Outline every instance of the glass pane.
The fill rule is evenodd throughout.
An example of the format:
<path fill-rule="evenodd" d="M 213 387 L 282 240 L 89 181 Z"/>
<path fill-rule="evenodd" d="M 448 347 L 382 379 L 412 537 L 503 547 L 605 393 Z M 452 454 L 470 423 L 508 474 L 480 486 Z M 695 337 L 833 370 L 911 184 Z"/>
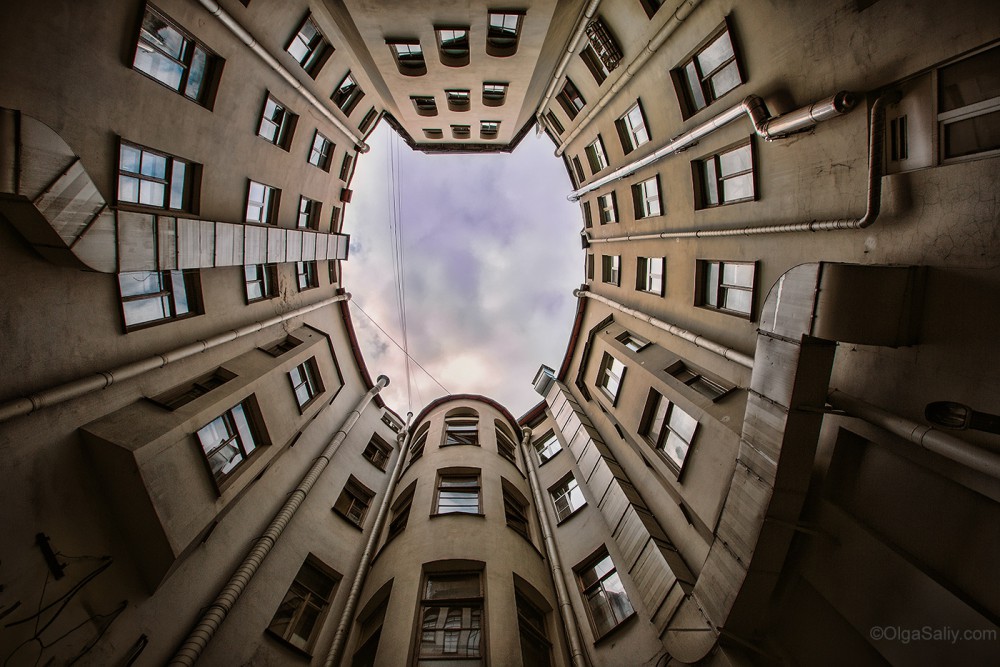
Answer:
<path fill-rule="evenodd" d="M 192 62 L 189 69 L 188 78 L 184 94 L 189 98 L 196 101 L 200 98 L 208 60 L 207 54 L 200 47 L 195 47 Z"/>
<path fill-rule="evenodd" d="M 230 438 L 230 434 L 226 425 L 224 418 L 220 416 L 196 432 L 203 449 L 207 453 Z"/>
<path fill-rule="evenodd" d="M 295 393 L 298 404 L 300 407 L 306 404 L 312 397 L 308 385 L 303 384 L 295 387 Z"/>
<path fill-rule="evenodd" d="M 603 590 L 599 587 L 587 594 L 587 600 L 596 629 L 597 635 L 602 635 L 614 628 L 616 624 L 611 607 Z"/>
<path fill-rule="evenodd" d="M 180 209 L 184 208 L 185 202 L 185 192 L 187 165 L 184 161 L 174 160 L 172 169 L 170 199 L 170 208 L 175 209 Z"/>
<path fill-rule="evenodd" d="M 153 294 L 162 291 L 161 273 L 157 272 L 127 272 L 119 274 L 119 283 L 122 296 L 134 296 L 144 294 Z"/>
<path fill-rule="evenodd" d="M 118 199 L 121 202 L 138 202 L 138 189 L 139 181 L 135 178 L 124 176 L 119 176 Z"/>
<path fill-rule="evenodd" d="M 693 418 L 675 405 L 674 405 L 670 413 L 669 423 L 671 431 L 675 433 L 689 443 L 692 439 L 698 422 Z"/>
<path fill-rule="evenodd" d="M 472 598 L 481 596 L 480 577 L 477 573 L 462 575 L 444 575 L 427 577 L 424 598 L 437 600 L 442 599 Z"/>
<path fill-rule="evenodd" d="M 711 86 L 713 99 L 717 99 L 726 93 L 738 86 L 741 82 L 739 70 L 735 60 L 711 77 Z"/>
<path fill-rule="evenodd" d="M 464 487 L 478 487 L 479 485 L 478 477 L 472 476 L 467 477 L 450 477 L 442 478 L 441 483 L 441 488 Z"/>
<path fill-rule="evenodd" d="M 207 457 L 212 471 L 216 477 L 220 477 L 230 473 L 243 460 L 243 456 L 235 442 L 229 442 L 218 449 Z"/>
<path fill-rule="evenodd" d="M 162 183 L 143 180 L 139 182 L 139 199 L 138 203 L 151 206 L 163 207 L 166 193 L 166 186 Z"/>
<path fill-rule="evenodd" d="M 310 637 L 319 617 L 319 610 L 313 606 L 306 604 L 296 626 L 293 630 L 291 635 L 288 639 L 295 646 L 305 649 L 308 645 Z"/>
<path fill-rule="evenodd" d="M 244 451 L 248 454 L 256 448 L 254 437 L 249 424 L 245 413 L 243 404 L 239 404 L 231 410 L 237 431 L 240 437 Z"/>
<path fill-rule="evenodd" d="M 725 177 L 743 171 L 747 171 L 752 168 L 751 157 L 751 147 L 747 145 L 719 155 L 719 164 L 721 176 Z"/>
<path fill-rule="evenodd" d="M 277 610 L 268 627 L 272 631 L 283 637 L 287 637 L 288 627 L 297 609 L 303 602 L 302 596 L 293 590 L 289 590 L 286 594 L 281 604 Z"/>
<path fill-rule="evenodd" d="M 139 324 L 168 318 L 169 311 L 165 296 L 162 298 L 154 298 L 123 302 L 125 320 L 126 326 L 133 326 Z"/>
<path fill-rule="evenodd" d="M 705 273 L 704 298 L 706 304 L 712 306 L 719 306 L 717 301 L 719 282 L 720 277 L 719 272 L 719 264 L 715 262 L 710 262 L 705 265 Z"/>
<path fill-rule="evenodd" d="M 707 75 L 720 66 L 726 61 L 734 57 L 732 45 L 728 31 L 722 34 L 706 47 L 696 56 L 701 72 Z"/>
<path fill-rule="evenodd" d="M 723 283 L 726 285 L 734 285 L 751 288 L 753 284 L 754 266 L 751 264 L 724 264 L 723 269 Z"/>
<path fill-rule="evenodd" d="M 156 51 L 151 49 L 148 45 L 140 41 L 137 47 L 133 65 L 136 69 L 149 75 L 175 90 L 179 89 L 184 70 L 183 66 L 175 61 L 168 58 Z"/>
<path fill-rule="evenodd" d="M 620 622 L 633 613 L 633 608 L 623 587 L 620 580 L 619 575 L 615 572 L 605 579 L 602 584 L 617 618 L 617 621 Z"/>
<path fill-rule="evenodd" d="M 687 83 L 688 90 L 691 96 L 691 101 L 695 111 L 705 107 L 707 104 L 702 91 L 700 79 L 694 61 L 685 64 L 684 73 Z"/>
<path fill-rule="evenodd" d="M 255 182 L 251 182 L 249 190 L 249 199 L 251 202 L 262 203 L 264 200 L 264 194 L 265 188 L 262 184 Z"/>
<path fill-rule="evenodd" d="M 183 273 L 180 271 L 171 271 L 171 287 L 173 298 L 174 316 L 183 315 L 189 313 L 190 309 L 187 291 L 187 287 Z"/>
<path fill-rule="evenodd" d="M 167 167 L 167 157 L 146 151 L 143 151 L 141 158 L 141 174 L 160 179 L 166 179 Z"/>
<path fill-rule="evenodd" d="M 325 601 L 329 601 L 335 582 L 331 577 L 307 561 L 300 569 L 295 579 L 295 583 L 304 587 L 315 594 L 321 599 Z"/>
<path fill-rule="evenodd" d="M 749 173 L 727 179 L 722 181 L 722 200 L 727 203 L 744 199 L 748 199 L 752 198 L 754 193 L 753 180 L 753 175 Z"/>
<path fill-rule="evenodd" d="M 120 171 L 135 173 L 139 173 L 139 166 L 141 158 L 141 153 L 140 149 L 128 145 L 122 144 L 120 150 Z"/>
<path fill-rule="evenodd" d="M 154 13 L 147 11 L 143 19 L 142 32 L 141 38 L 157 47 L 169 55 L 177 59 L 181 59 L 185 40 L 179 32 Z"/>
<path fill-rule="evenodd" d="M 738 289 L 725 289 L 724 296 L 724 302 L 722 306 L 727 309 L 746 314 L 750 314 L 751 300 L 751 292 L 746 290 Z"/>
<path fill-rule="evenodd" d="M 654 409 L 652 418 L 649 426 L 648 435 L 651 441 L 655 443 L 659 443 L 661 432 L 665 423 L 666 415 L 668 409 L 670 405 L 669 401 L 657 394 L 656 399 L 656 405 Z"/>
<path fill-rule="evenodd" d="M 939 72 L 939 112 L 945 112 L 995 97 L 1000 96 L 1000 48 L 993 48 L 943 68 Z"/>
<path fill-rule="evenodd" d="M 990 150 L 1000 149 L 1000 110 L 990 113 L 951 123 L 944 126 L 945 158 L 957 157 Z"/>
<path fill-rule="evenodd" d="M 704 189 L 703 193 L 705 206 L 713 206 L 719 204 L 719 194 L 715 160 L 711 158 L 702 162 L 703 172 L 703 181 Z"/>

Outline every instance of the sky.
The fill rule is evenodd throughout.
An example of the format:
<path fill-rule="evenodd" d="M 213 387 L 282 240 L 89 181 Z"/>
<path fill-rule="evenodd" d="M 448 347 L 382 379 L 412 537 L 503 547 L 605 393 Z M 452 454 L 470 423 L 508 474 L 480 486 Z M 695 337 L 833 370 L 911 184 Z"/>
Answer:
<path fill-rule="evenodd" d="M 577 304 L 572 292 L 584 279 L 584 255 L 580 246 L 581 213 L 578 205 L 565 199 L 573 187 L 550 139 L 530 131 L 512 154 L 429 155 L 410 150 L 386 124 L 381 122 L 368 140 L 372 151 L 360 157 L 352 183 L 353 199 L 345 208 L 343 231 L 351 235 L 349 258 L 343 265 L 343 286 L 352 294 L 351 315 L 365 360 L 372 377 L 385 373 L 392 383 L 381 393 L 388 406 L 404 417 L 446 393 L 479 393 L 500 402 L 518 417 L 542 399 L 530 384 L 541 363 L 558 369 L 566 349 Z M 399 312 L 395 263 L 396 255 L 401 255 L 407 334 L 404 340 Z M 404 354 L 396 344 L 407 347 L 411 358 L 409 392 Z M 398 232 L 399 253 L 392 243 Z"/>

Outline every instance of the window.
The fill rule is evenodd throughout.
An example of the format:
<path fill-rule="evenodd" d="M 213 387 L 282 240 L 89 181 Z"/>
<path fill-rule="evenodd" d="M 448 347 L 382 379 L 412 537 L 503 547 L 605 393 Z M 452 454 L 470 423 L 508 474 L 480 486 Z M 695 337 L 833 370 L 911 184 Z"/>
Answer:
<path fill-rule="evenodd" d="M 376 663 L 376 658 L 388 604 L 388 596 L 391 592 L 391 584 L 385 593 L 385 599 L 373 610 L 358 621 L 359 629 L 357 643 L 358 647 L 351 659 L 350 667 L 374 667 Z"/>
<path fill-rule="evenodd" d="M 410 98 L 418 115 L 427 117 L 436 116 L 438 112 L 435 99 L 433 96 L 414 96 Z"/>
<path fill-rule="evenodd" d="M 303 409 L 311 403 L 317 396 L 323 392 L 323 386 L 314 357 L 293 368 L 289 373 L 294 395 L 299 408 Z"/>
<path fill-rule="evenodd" d="M 392 540 L 405 529 L 412 504 L 416 483 L 414 482 L 399 498 L 392 507 L 390 520 L 389 520 L 386 538 L 386 543 Z"/>
<path fill-rule="evenodd" d="M 432 139 L 443 139 L 443 132 L 441 129 L 431 128 L 424 128 L 423 131 L 425 138 Z"/>
<path fill-rule="evenodd" d="M 530 541 L 529 523 L 528 516 L 528 503 L 505 485 L 502 485 L 502 493 L 505 511 L 505 518 L 507 525 L 517 532 L 528 541 Z"/>
<path fill-rule="evenodd" d="M 320 70 L 334 50 L 330 42 L 326 40 L 312 16 L 307 16 L 298 30 L 286 46 L 286 50 L 302 67 L 311 78 L 315 79 Z"/>
<path fill-rule="evenodd" d="M 471 136 L 470 131 L 470 125 L 451 125 L 452 134 L 453 138 L 458 139 L 467 139 Z"/>
<path fill-rule="evenodd" d="M 591 205 L 589 201 L 581 201 L 581 207 L 583 212 L 585 224 L 585 228 L 591 228 L 593 223 Z"/>
<path fill-rule="evenodd" d="M 300 195 L 300 199 L 297 223 L 297 228 L 318 230 L 321 212 L 321 202 L 310 199 Z"/>
<path fill-rule="evenodd" d="M 468 111 L 470 107 L 470 91 L 467 89 L 450 89 L 445 91 L 449 110 L 459 112 Z"/>
<path fill-rule="evenodd" d="M 599 17 L 595 17 L 586 27 L 588 43 L 580 54 L 599 86 L 606 79 L 608 75 L 618 67 L 622 58 L 622 53 L 617 43 L 611 35 L 604 21 Z"/>
<path fill-rule="evenodd" d="M 435 513 L 440 514 L 456 513 L 481 514 L 481 498 L 480 479 L 478 473 L 474 474 L 440 474 L 438 485 L 438 492 Z"/>
<path fill-rule="evenodd" d="M 568 77 L 557 97 L 558 101 L 571 120 L 575 118 L 579 112 L 585 106 L 586 102 L 576 87 Z"/>
<path fill-rule="evenodd" d="M 649 342 L 628 331 L 625 331 L 615 338 L 627 348 L 635 352 L 639 352 L 650 344 Z"/>
<path fill-rule="evenodd" d="M 624 152 L 626 155 L 650 140 L 644 115 L 640 102 L 638 100 L 623 116 L 616 120 L 616 125 Z"/>
<path fill-rule="evenodd" d="M 277 215 L 280 198 L 280 189 L 251 180 L 249 182 L 245 221 L 249 223 L 270 224 L 277 224 Z"/>
<path fill-rule="evenodd" d="M 526 666 L 537 667 L 550 667 L 551 644 L 547 639 L 547 635 L 545 627 L 545 614 L 536 606 L 528 601 L 526 597 L 515 591 L 515 601 L 517 612 L 522 664 Z"/>
<path fill-rule="evenodd" d="M 289 149 L 295 125 L 297 121 L 297 115 L 288 111 L 286 107 L 269 94 L 266 99 L 258 129 L 258 135 L 267 141 L 286 150 Z"/>
<path fill-rule="evenodd" d="M 133 60 L 133 68 L 191 100 L 206 107 L 211 108 L 223 60 L 153 7 L 147 4 Z"/>
<path fill-rule="evenodd" d="M 691 56 L 671 73 L 681 106 L 682 113 L 686 119 L 710 104 L 741 84 L 743 81 L 728 28 L 725 24 Z"/>
<path fill-rule="evenodd" d="M 516 450 L 517 446 L 514 439 L 500 421 L 495 421 L 495 429 L 498 454 L 516 465 Z"/>
<path fill-rule="evenodd" d="M 374 498 L 375 493 L 363 485 L 351 474 L 334 506 L 333 510 L 359 528 L 363 527 L 364 520 L 372 499 Z"/>
<path fill-rule="evenodd" d="M 592 45 L 588 43 L 581 52 L 580 56 L 593 76 L 598 85 L 602 84 L 610 73 L 605 66 L 596 51 Z"/>
<path fill-rule="evenodd" d="M 753 305 L 753 291 L 755 267 L 754 263 L 741 263 L 697 260 L 697 289 L 695 305 L 717 309 L 724 312 L 750 317 Z"/>
<path fill-rule="evenodd" d="M 328 262 L 328 272 L 331 285 L 340 285 L 340 261 L 330 260 Z"/>
<path fill-rule="evenodd" d="M 301 262 L 296 262 L 296 267 L 297 285 L 300 292 L 312 288 L 318 287 L 318 282 L 317 265 L 315 261 L 309 261 Z"/>
<path fill-rule="evenodd" d="M 387 42 L 395 60 L 399 72 L 405 76 L 418 76 L 426 74 L 427 70 L 424 55 L 421 47 L 418 41 L 397 41 L 395 42 Z"/>
<path fill-rule="evenodd" d="M 502 106 L 505 101 L 508 88 L 508 83 L 503 83 L 487 82 L 483 84 L 482 100 L 483 105 L 490 107 Z"/>
<path fill-rule="evenodd" d="M 217 484 L 224 482 L 258 449 L 258 439 L 253 425 L 253 412 L 250 399 L 236 405 L 197 431 L 197 436 L 206 460 Z"/>
<path fill-rule="evenodd" d="M 903 115 L 896 118 L 891 119 L 889 127 L 890 153 L 890 161 L 896 161 L 906 160 L 908 156 L 907 127 L 907 116 Z"/>
<path fill-rule="evenodd" d="M 640 0 L 640 4 L 641 3 L 649 18 L 653 17 L 660 6 L 662 6 L 664 0 Z"/>
<path fill-rule="evenodd" d="M 272 345 L 263 349 L 272 356 L 279 357 L 297 347 L 302 342 L 290 336 L 288 336 Z"/>
<path fill-rule="evenodd" d="M 586 259 L 586 276 L 587 280 L 594 280 L 595 264 L 594 256 L 592 253 L 588 253 Z"/>
<path fill-rule="evenodd" d="M 499 130 L 500 121 L 481 121 L 480 137 L 484 139 L 493 139 L 497 138 Z"/>
<path fill-rule="evenodd" d="M 335 149 L 335 145 L 317 130 L 315 133 L 308 160 L 309 163 L 325 171 L 329 172 L 333 154 Z"/>
<path fill-rule="evenodd" d="M 359 125 L 359 130 L 363 133 L 367 133 L 378 116 L 378 113 L 373 106 L 365 115 Z"/>
<path fill-rule="evenodd" d="M 236 376 L 236 375 L 220 367 L 209 374 L 201 376 L 193 381 L 182 385 L 156 397 L 151 400 L 165 408 L 173 411 L 208 393 Z"/>
<path fill-rule="evenodd" d="M 618 223 L 618 218 L 617 205 L 615 192 L 614 191 L 601 195 L 597 198 L 599 214 L 600 224 Z"/>
<path fill-rule="evenodd" d="M 540 465 L 545 463 L 557 454 L 562 449 L 559 441 L 554 432 L 550 431 L 537 440 L 533 443 Z"/>
<path fill-rule="evenodd" d="M 596 636 L 601 638 L 632 615 L 634 611 L 611 559 L 606 550 L 602 549 L 600 553 L 583 565 L 575 568 L 582 595 Z"/>
<path fill-rule="evenodd" d="M 422 456 L 428 435 L 429 429 L 429 425 L 425 424 L 412 439 L 410 447 L 410 458 L 408 464 L 409 465 Z"/>
<path fill-rule="evenodd" d="M 586 175 L 584 171 L 581 163 L 578 157 L 574 156 L 572 159 L 572 163 L 574 167 L 578 185 L 582 184 L 585 179 L 586 179 Z"/>
<path fill-rule="evenodd" d="M 244 265 L 245 283 L 245 294 L 248 303 L 277 296 L 278 292 L 277 269 L 277 264 Z"/>
<path fill-rule="evenodd" d="M 474 416 L 454 416 L 445 418 L 445 430 L 443 446 L 464 445 L 479 445 L 478 428 L 478 418 Z"/>
<path fill-rule="evenodd" d="M 678 360 L 666 372 L 704 396 L 714 401 L 720 398 L 735 387 L 719 379 L 708 376 L 707 372 Z"/>
<path fill-rule="evenodd" d="M 624 376 L 626 370 L 624 364 L 605 351 L 600 367 L 597 380 L 598 387 L 611 399 L 614 404 L 617 401 Z"/>
<path fill-rule="evenodd" d="M 371 439 L 363 452 L 363 457 L 369 461 L 379 469 L 385 471 L 387 465 L 391 454 L 391 447 L 375 435 Z"/>
<path fill-rule="evenodd" d="M 657 258 L 637 257 L 637 266 L 636 289 L 642 291 L 658 295 L 663 297 L 664 289 L 665 258 L 659 257 Z"/>
<path fill-rule="evenodd" d="M 343 159 L 339 176 L 340 180 L 346 182 L 351 178 L 354 161 L 354 154 L 346 153 Z"/>
<path fill-rule="evenodd" d="M 632 190 L 635 216 L 637 220 L 644 218 L 658 216 L 662 214 L 660 198 L 659 177 L 658 175 L 636 184 L 632 185 Z"/>
<path fill-rule="evenodd" d="M 556 115 L 551 111 L 547 111 L 544 117 L 550 125 L 557 135 L 561 135 L 565 131 L 563 126 Z"/>
<path fill-rule="evenodd" d="M 571 472 L 559 482 L 556 486 L 552 487 L 549 491 L 557 517 L 557 522 L 561 522 L 572 514 L 578 509 L 586 505 L 586 502 L 577 482 Z"/>
<path fill-rule="evenodd" d="M 705 208 L 751 200 L 755 198 L 752 146 L 748 139 L 740 145 L 693 163 L 696 208 Z"/>
<path fill-rule="evenodd" d="M 360 100 L 364 97 L 364 93 L 357 83 L 349 71 L 338 85 L 331 96 L 331 99 L 338 108 L 347 116 L 349 116 Z"/>
<path fill-rule="evenodd" d="M 592 173 L 595 175 L 600 171 L 608 166 L 608 160 L 602 139 L 600 134 L 594 141 L 586 147 L 585 151 Z"/>
<path fill-rule="evenodd" d="M 620 274 L 621 256 L 610 256 L 604 255 L 602 258 L 602 282 L 607 284 L 620 285 Z"/>
<path fill-rule="evenodd" d="M 459 67 L 469 64 L 469 32 L 467 27 L 463 28 L 435 28 L 439 46 L 439 56 L 443 65 L 451 67 Z"/>
<path fill-rule="evenodd" d="M 118 277 L 123 313 L 126 331 L 132 329 L 196 315 L 201 312 L 199 275 L 197 271 L 145 271 L 120 273 Z"/>
<path fill-rule="evenodd" d="M 676 472 L 680 472 L 690 449 L 698 425 L 698 421 L 654 390 L 650 390 L 640 431 L 646 439 L 665 459 Z"/>
<path fill-rule="evenodd" d="M 180 211 L 195 212 L 195 197 L 197 174 L 197 164 L 142 146 L 121 141 L 120 147 L 117 200 L 119 204 L 133 204 L 139 206 Z"/>
<path fill-rule="evenodd" d="M 487 54 L 496 57 L 507 57 L 515 54 L 517 50 L 521 26 L 523 19 L 523 13 L 490 11 L 488 15 L 488 27 L 486 47 Z"/>
<path fill-rule="evenodd" d="M 483 620 L 483 596 L 480 572 L 456 574 L 427 574 L 421 602 L 421 620 L 416 667 L 430 667 L 440 664 L 452 665 L 456 667 L 469 667 L 483 664 L 482 637 L 484 633 Z"/>
<path fill-rule="evenodd" d="M 323 621 L 340 577 L 310 554 L 301 567 L 274 616 L 268 626 L 268 631 L 294 646 L 307 652 L 311 651 L 323 625 Z"/>
<path fill-rule="evenodd" d="M 1000 47 L 994 47 L 942 68 L 938 72 L 938 117 L 942 160 L 995 153 L 1000 150 L 1000 78 L 997 74 L 1000 69 Z"/>

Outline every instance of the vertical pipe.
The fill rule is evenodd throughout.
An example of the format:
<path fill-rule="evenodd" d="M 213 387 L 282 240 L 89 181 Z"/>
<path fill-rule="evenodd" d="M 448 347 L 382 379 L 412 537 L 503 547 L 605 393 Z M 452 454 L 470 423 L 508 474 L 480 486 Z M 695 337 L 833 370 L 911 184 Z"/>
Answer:
<path fill-rule="evenodd" d="M 380 375 L 375 386 L 364 394 L 346 418 L 343 424 L 288 498 L 216 599 L 209 607 L 169 663 L 170 667 L 189 667 L 195 663 L 246 587 L 328 464 L 333 455 L 346 438 L 366 407 L 390 380 L 384 375 Z"/>
<path fill-rule="evenodd" d="M 522 430 L 521 449 L 527 470 L 536 513 L 539 518 L 546 553 L 556 591 L 560 613 L 570 645 L 572 666 L 577 667 L 587 667 L 587 661 L 580 638 L 576 618 L 569 599 L 569 593 L 565 583 L 561 561 L 554 539 L 547 514 L 544 509 L 542 493 L 535 466 L 535 460 L 529 451 L 530 445 L 531 429 L 525 426 Z"/>
<path fill-rule="evenodd" d="M 411 435 L 409 422 L 412 417 L 412 411 L 408 415 L 407 426 L 403 433 L 398 434 L 397 441 L 400 445 L 399 454 L 388 485 L 366 545 L 359 562 L 349 595 L 343 611 L 333 640 L 324 662 L 324 667 L 333 667 L 339 663 L 348 634 L 348 630 L 360 595 L 361 589 L 367 576 L 373 552 L 388 513 L 394 491 L 401 473 Z"/>

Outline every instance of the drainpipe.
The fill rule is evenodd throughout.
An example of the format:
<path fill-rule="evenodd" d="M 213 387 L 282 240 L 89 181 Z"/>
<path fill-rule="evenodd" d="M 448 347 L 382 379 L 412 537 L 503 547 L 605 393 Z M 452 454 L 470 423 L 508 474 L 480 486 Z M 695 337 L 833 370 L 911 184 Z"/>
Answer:
<path fill-rule="evenodd" d="M 367 153 L 370 148 L 361 137 L 341 121 L 294 76 L 271 55 L 233 16 L 229 14 L 214 0 L 197 0 L 207 11 L 213 15 L 268 66 L 291 86 L 312 106 L 325 118 L 332 123 L 354 143 L 357 150 L 362 153 Z"/>
<path fill-rule="evenodd" d="M 752 370 L 754 365 L 754 358 L 710 340 L 700 335 L 653 317 L 650 315 L 624 305 L 618 302 L 593 292 L 577 289 L 572 293 L 577 297 L 587 297 L 605 304 L 617 310 L 690 342 L 698 347 L 708 350 L 730 361 Z"/>
<path fill-rule="evenodd" d="M 601 0 L 591 0 L 573 31 L 572 36 L 560 61 L 551 78 L 545 94 L 538 106 L 537 118 L 539 122 L 543 124 L 543 113 L 555 93 L 562 76 L 567 68 L 579 42 L 585 33 L 586 27 L 596 14 Z"/>
<path fill-rule="evenodd" d="M 46 407 L 54 405 L 104 389 L 116 383 L 129 379 L 257 332 L 267 328 L 313 311 L 335 302 L 349 300 L 352 294 L 344 293 L 296 309 L 277 316 L 232 330 L 159 354 L 91 375 L 38 392 L 27 397 L 18 398 L 0 404 L 0 422 L 19 416 L 27 415 Z"/>
<path fill-rule="evenodd" d="M 838 116 L 853 109 L 856 103 L 856 95 L 846 91 L 841 91 L 829 97 L 778 117 L 771 117 L 765 103 L 760 97 L 753 95 L 746 97 L 742 102 L 715 116 L 676 137 L 654 152 L 635 160 L 573 192 L 567 197 L 572 201 L 611 182 L 630 176 L 642 168 L 690 147 L 706 136 L 745 115 L 751 120 L 756 134 L 768 141 L 786 137 L 791 134 L 811 128 L 819 122 Z"/>
<path fill-rule="evenodd" d="M 846 229 L 861 229 L 871 226 L 880 214 L 884 158 L 883 149 L 885 129 L 885 104 L 897 102 L 900 96 L 896 91 L 880 95 L 872 105 L 870 116 L 866 209 L 862 218 L 829 220 L 747 227 L 741 227 L 632 235 L 594 239 L 588 239 L 589 243 L 606 243 L 610 242 L 675 238 L 703 238 L 733 236 L 745 236 L 791 232 L 832 231 Z M 785 116 L 781 116 L 774 120 L 781 120 Z M 793 111 L 790 115 L 799 113 Z"/>
<path fill-rule="evenodd" d="M 246 587 L 316 482 L 367 406 L 382 389 L 389 384 L 389 377 L 380 375 L 375 386 L 368 390 L 351 411 L 340 428 L 278 512 L 262 535 L 216 599 L 210 606 L 169 663 L 169 667 L 190 667 L 195 663 Z"/>
<path fill-rule="evenodd" d="M 348 630 L 359 599 L 362 587 L 369 571 L 372 555 L 391 505 L 392 497 L 403 467 L 411 434 L 410 423 L 414 413 L 410 412 L 407 416 L 407 425 L 403 433 L 397 434 L 397 441 L 400 445 L 398 457 L 368 540 L 361 557 L 349 595 L 329 651 L 324 662 L 324 667 L 333 667 L 339 664 L 341 656 L 348 634 Z"/>
<path fill-rule="evenodd" d="M 547 558 L 555 587 L 560 613 L 570 645 L 572 667 L 588 667 L 587 662 L 576 621 L 563 575 L 561 560 L 556 546 L 547 514 L 544 509 L 542 492 L 535 467 L 535 462 L 529 451 L 531 429 L 523 426 L 521 444 L 522 456 L 526 464 L 533 499 L 541 527 Z"/>
<path fill-rule="evenodd" d="M 590 120 L 606 106 L 617 95 L 675 31 L 701 1 L 699 0 L 685 0 L 678 7 L 673 14 L 633 60 L 626 66 L 624 71 L 605 94 L 594 104 L 584 117 L 568 135 L 555 152 L 556 156 L 561 156 L 571 141 L 588 125 Z"/>
<path fill-rule="evenodd" d="M 928 426 L 904 418 L 837 390 L 829 392 L 828 401 L 831 406 L 846 413 L 850 416 L 858 418 L 958 463 L 996 479 L 1000 479 L 1000 454 L 971 444 L 953 436 Z"/>

